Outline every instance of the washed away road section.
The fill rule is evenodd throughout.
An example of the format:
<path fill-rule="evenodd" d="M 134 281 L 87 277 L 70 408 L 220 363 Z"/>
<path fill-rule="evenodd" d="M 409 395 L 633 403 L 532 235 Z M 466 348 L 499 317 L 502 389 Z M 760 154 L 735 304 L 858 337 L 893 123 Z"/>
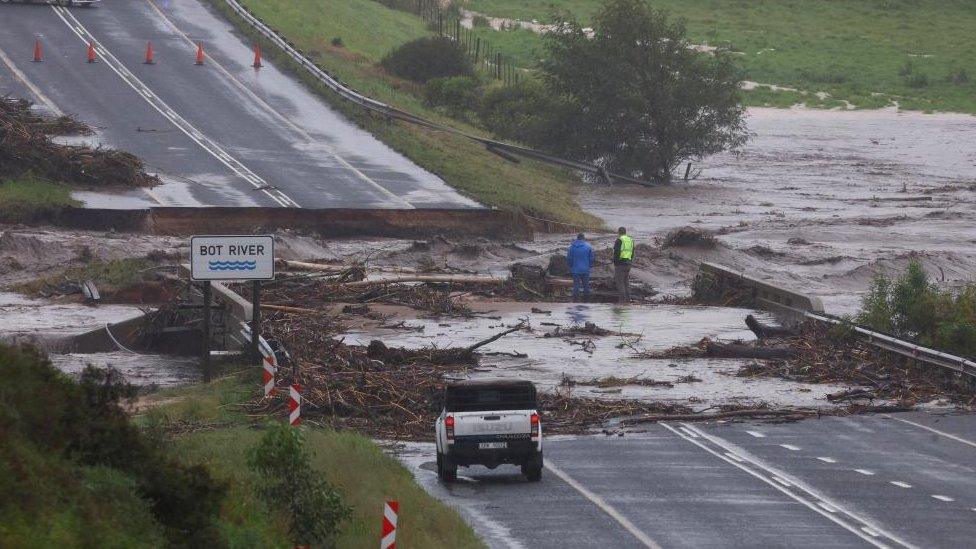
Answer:
<path fill-rule="evenodd" d="M 251 45 L 236 33 L 231 25 L 197 0 L 171 2 L 103 0 L 97 8 L 64 8 L 55 6 L 7 4 L 0 6 L 0 93 L 28 97 L 51 110 L 74 114 L 97 129 L 97 143 L 135 153 L 161 174 L 166 184 L 147 191 L 135 190 L 123 197 L 79 192 L 79 197 L 92 207 L 209 206 L 247 206 L 325 208 L 474 208 L 478 206 L 341 116 L 297 81 L 265 59 L 261 69 L 252 68 Z M 42 43 L 45 61 L 35 64 L 31 59 L 36 39 Z M 87 43 L 94 43 L 99 62 L 91 64 L 85 62 Z M 203 44 L 207 56 L 202 67 L 194 64 L 197 43 Z M 152 41 L 156 64 L 144 64 L 146 47 Z"/>
<path fill-rule="evenodd" d="M 400 449 L 400 456 L 424 487 L 460 511 L 492 547 L 645 547 L 690 548 L 717 547 L 945 548 L 969 546 L 976 532 L 976 421 L 972 416 L 937 416 L 921 413 L 833 418 L 789 423 L 690 424 L 678 422 L 649 425 L 644 432 L 625 435 L 555 438 L 546 442 L 547 470 L 541 483 L 528 483 L 515 468 L 461 468 L 457 484 L 439 484 L 433 464 L 433 444 L 412 444 Z"/>

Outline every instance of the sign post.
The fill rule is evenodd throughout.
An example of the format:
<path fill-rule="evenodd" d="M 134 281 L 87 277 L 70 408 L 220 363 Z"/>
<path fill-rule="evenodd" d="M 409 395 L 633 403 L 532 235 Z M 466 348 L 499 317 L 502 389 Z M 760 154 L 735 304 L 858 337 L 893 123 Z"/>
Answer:
<path fill-rule="evenodd" d="M 231 280 L 238 281 L 251 280 L 253 285 L 251 329 L 251 340 L 247 348 L 252 360 L 257 364 L 261 364 L 262 358 L 259 348 L 259 339 L 261 331 L 260 292 L 262 280 L 273 280 L 275 275 L 274 252 L 274 238 L 270 235 L 200 235 L 191 237 L 191 280 L 203 282 L 204 304 L 203 329 L 204 333 L 203 352 L 204 381 L 209 381 L 211 376 L 210 365 L 210 281 Z"/>

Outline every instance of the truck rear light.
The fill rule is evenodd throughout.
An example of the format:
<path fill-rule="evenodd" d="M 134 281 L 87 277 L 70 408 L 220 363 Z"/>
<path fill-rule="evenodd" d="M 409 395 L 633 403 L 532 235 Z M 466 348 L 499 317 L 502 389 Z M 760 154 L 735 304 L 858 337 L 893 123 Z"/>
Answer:
<path fill-rule="evenodd" d="M 454 438 L 454 432 L 455 420 L 452 415 L 445 418 L 445 431 L 446 437 L 448 441 L 452 441 Z"/>
<path fill-rule="evenodd" d="M 540 418 L 537 413 L 533 413 L 530 417 L 531 431 L 531 438 L 538 438 L 540 435 Z"/>

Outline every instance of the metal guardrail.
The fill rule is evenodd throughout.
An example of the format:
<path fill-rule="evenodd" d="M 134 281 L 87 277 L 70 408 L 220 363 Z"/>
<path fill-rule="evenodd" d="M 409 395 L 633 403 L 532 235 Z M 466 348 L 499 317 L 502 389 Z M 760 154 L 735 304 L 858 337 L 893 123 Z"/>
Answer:
<path fill-rule="evenodd" d="M 850 327 L 857 333 L 865 337 L 867 342 L 872 345 L 903 356 L 948 369 L 976 378 L 976 362 L 968 359 L 926 347 L 894 337 L 890 335 L 863 327 L 841 318 L 824 313 L 804 312 L 805 317 L 813 320 L 836 325 L 845 325 Z"/>
<path fill-rule="evenodd" d="M 865 339 L 871 345 L 900 355 L 944 368 L 976 378 L 976 362 L 968 359 L 926 347 L 877 331 L 856 324 L 846 319 L 826 313 L 821 299 L 754 278 L 725 266 L 713 263 L 701 262 L 699 271 L 714 277 L 724 286 L 734 285 L 752 289 L 752 298 L 757 306 L 770 311 L 793 322 L 799 320 L 808 319 L 835 325 L 843 325 L 848 326 Z"/>
<path fill-rule="evenodd" d="M 452 127 L 430 121 L 363 95 L 350 88 L 333 76 L 316 65 L 286 39 L 268 26 L 250 12 L 236 0 L 224 0 L 228 7 L 258 32 L 282 50 L 293 60 L 338 95 L 368 110 L 434 130 L 454 134 L 480 143 L 499 156 L 516 155 L 562 167 L 584 172 L 601 177 L 609 183 L 614 180 L 650 186 L 649 182 L 623 175 L 611 173 L 601 166 L 557 157 L 529 148 L 472 135 Z"/>

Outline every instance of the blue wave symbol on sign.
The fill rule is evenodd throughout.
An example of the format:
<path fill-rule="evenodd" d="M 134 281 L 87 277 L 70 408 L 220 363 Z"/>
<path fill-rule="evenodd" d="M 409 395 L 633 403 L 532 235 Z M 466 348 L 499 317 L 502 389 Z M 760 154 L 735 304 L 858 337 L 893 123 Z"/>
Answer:
<path fill-rule="evenodd" d="M 252 271 L 256 269 L 256 261 L 209 261 L 209 269 L 215 271 L 231 271 L 235 270 L 240 271 Z"/>

